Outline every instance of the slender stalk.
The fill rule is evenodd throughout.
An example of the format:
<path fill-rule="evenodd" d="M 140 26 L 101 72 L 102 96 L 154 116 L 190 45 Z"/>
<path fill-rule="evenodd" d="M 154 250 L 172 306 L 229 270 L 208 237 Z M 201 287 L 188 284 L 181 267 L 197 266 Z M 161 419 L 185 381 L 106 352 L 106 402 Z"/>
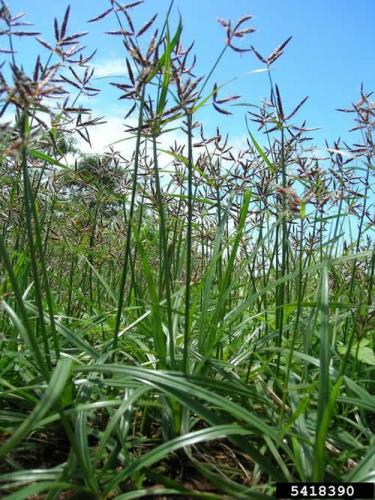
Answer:
<path fill-rule="evenodd" d="M 113 338 L 113 344 L 112 346 L 114 351 L 116 350 L 118 341 L 118 335 L 120 328 L 123 307 L 124 301 L 125 287 L 127 276 L 127 272 L 131 248 L 132 224 L 134 214 L 137 185 L 138 172 L 140 156 L 140 149 L 142 134 L 145 91 L 145 87 L 144 86 L 140 100 L 138 122 L 135 151 L 133 176 L 132 177 L 132 183 L 131 198 L 129 212 L 129 217 L 127 227 L 127 233 L 124 252 L 124 259 L 120 281 L 119 296 Z"/>
<path fill-rule="evenodd" d="M 156 137 L 153 137 L 153 162 L 158 208 L 160 221 L 159 228 L 159 239 L 161 243 L 161 256 L 162 258 L 160 262 L 160 276 L 164 275 L 164 281 L 166 289 L 167 312 L 167 316 L 169 336 L 169 351 L 171 368 L 174 369 L 175 364 L 174 357 L 174 341 L 172 317 L 171 285 L 171 269 L 168 248 L 167 229 L 165 209 L 164 208 L 161 189 L 159 171 L 157 151 Z"/>
<path fill-rule="evenodd" d="M 185 314 L 184 333 L 183 356 L 183 371 L 186 375 L 189 370 L 188 362 L 189 356 L 190 328 L 191 324 L 190 309 L 190 297 L 192 265 L 192 229 L 193 207 L 193 151 L 192 140 L 193 136 L 192 123 L 192 114 L 187 112 L 188 151 L 188 208 L 187 219 L 186 242 L 186 266 L 185 289 Z"/>

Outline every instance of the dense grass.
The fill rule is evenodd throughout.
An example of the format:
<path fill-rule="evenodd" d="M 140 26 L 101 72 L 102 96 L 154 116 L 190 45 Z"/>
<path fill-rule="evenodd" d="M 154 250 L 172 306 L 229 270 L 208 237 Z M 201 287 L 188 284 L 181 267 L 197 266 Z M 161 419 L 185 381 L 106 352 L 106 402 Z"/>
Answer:
<path fill-rule="evenodd" d="M 197 124 L 201 107 L 213 104 L 219 114 L 231 113 L 237 97 L 221 98 L 222 88 L 212 84 L 213 74 L 225 51 L 247 50 L 242 38 L 252 33 L 250 16 L 233 23 L 221 20 L 228 39 L 216 62 L 204 78 L 193 77 L 191 50 L 181 49 L 182 24 L 174 28 L 166 20 L 146 43 L 156 21 L 134 28 L 129 9 L 112 2 L 109 13 L 118 25 L 113 31 L 127 47 L 129 80 L 114 83 L 138 123 L 127 127 L 126 137 L 132 136 L 126 156 L 114 147 L 103 155 L 82 156 L 76 139 L 90 141 L 89 130 L 100 122 L 78 103 L 81 95 L 95 95 L 88 59 L 79 52 L 82 34 L 68 34 L 69 9 L 61 23 L 55 21 L 55 43 L 42 41 L 44 53 L 29 78 L 21 68 L 22 58 L 13 52 L 15 36 L 27 36 L 4 4 L 1 13 L 10 64 L 3 65 L 2 100 L 0 200 L 1 307 L 0 412 L 0 489 L 7 498 L 110 498 L 272 498 L 275 481 L 374 481 L 374 304 L 375 253 L 373 236 L 374 102 L 362 88 L 359 103 L 345 111 L 353 113 L 359 140 L 352 146 L 338 142 L 327 146 L 324 159 L 305 147 L 308 130 L 297 121 L 303 102 L 290 112 L 284 110 L 279 89 L 272 79 L 272 65 L 285 49 L 289 39 L 266 58 L 252 48 L 269 73 L 268 98 L 259 107 L 244 108 L 249 142 L 243 150 L 233 149 L 219 130 L 210 138 Z M 168 130 L 178 128 L 183 132 L 183 143 L 166 146 Z"/>

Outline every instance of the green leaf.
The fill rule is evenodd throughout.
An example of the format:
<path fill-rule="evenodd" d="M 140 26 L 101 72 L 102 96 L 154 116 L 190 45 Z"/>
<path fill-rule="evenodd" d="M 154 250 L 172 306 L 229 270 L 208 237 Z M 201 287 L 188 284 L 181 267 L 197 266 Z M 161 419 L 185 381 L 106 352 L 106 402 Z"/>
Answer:
<path fill-rule="evenodd" d="M 50 156 L 40 151 L 31 149 L 28 149 L 28 154 L 32 157 L 46 162 L 53 165 L 58 166 L 64 169 L 68 169 L 70 168 L 66 165 L 61 163 Z"/>
<path fill-rule="evenodd" d="M 59 360 L 50 380 L 50 382 L 42 398 L 29 415 L 15 432 L 3 445 L 0 449 L 0 458 L 2 458 L 13 449 L 14 449 L 21 440 L 38 425 L 39 421 L 47 414 L 50 409 L 60 398 L 71 376 L 72 366 L 72 359 L 64 358 Z"/>
<path fill-rule="evenodd" d="M 203 429 L 180 436 L 161 445 L 146 453 L 136 460 L 113 478 L 107 486 L 106 495 L 115 488 L 122 481 L 145 468 L 150 467 L 164 458 L 172 452 L 178 449 L 202 442 L 223 438 L 225 438 L 230 435 L 248 435 L 250 432 L 237 425 L 222 425 Z"/>
<path fill-rule="evenodd" d="M 74 490 L 78 492 L 82 495 L 81 498 L 89 498 L 90 494 L 88 490 L 71 483 L 65 482 L 57 482 L 44 481 L 32 484 L 31 484 L 23 488 L 16 492 L 11 494 L 4 497 L 7 500 L 26 500 L 32 498 L 40 493 L 55 489 L 64 490 Z"/>
<path fill-rule="evenodd" d="M 352 357 L 357 359 L 361 362 L 375 367 L 375 354 L 372 348 L 367 345 L 362 340 L 358 348 L 354 344 L 351 349 L 350 354 Z M 340 354 L 345 355 L 346 351 L 346 346 L 339 346 L 337 349 Z M 366 343 L 366 339 L 364 339 Z"/>
<path fill-rule="evenodd" d="M 169 53 L 169 57 L 172 52 L 176 46 L 179 42 L 183 27 L 181 16 L 179 22 L 175 35 L 172 40 L 167 44 L 166 51 L 159 59 L 153 71 L 151 71 L 147 78 L 146 83 L 151 81 L 156 75 L 166 64 L 167 52 Z"/>
<path fill-rule="evenodd" d="M 166 367 L 166 339 L 163 331 L 162 322 L 162 314 L 161 307 L 159 303 L 158 295 L 154 281 L 152 269 L 146 254 L 145 250 L 135 227 L 134 226 L 133 231 L 143 268 L 151 299 L 152 313 L 152 329 L 155 345 L 155 349 L 157 353 L 162 367 Z"/>
<path fill-rule="evenodd" d="M 371 445 L 369 449 L 365 456 L 361 461 L 346 477 L 346 481 L 351 482 L 375 482 L 375 445 Z"/>
<path fill-rule="evenodd" d="M 313 468 L 313 481 L 318 481 L 320 482 L 324 480 L 325 460 L 325 449 L 328 430 L 334 412 L 334 408 L 337 400 L 342 383 L 342 376 L 337 381 L 332 390 L 327 403 L 323 411 L 316 433 Z"/>
<path fill-rule="evenodd" d="M 256 140 L 249 130 L 248 129 L 249 134 L 254 145 L 257 151 L 266 164 L 269 168 L 272 174 L 273 172 L 273 175 L 276 171 L 276 167 L 274 165 L 268 158 L 261 147 Z"/>
<path fill-rule="evenodd" d="M 329 319 L 329 294 L 328 273 L 328 269 L 327 265 L 324 265 L 322 271 L 321 278 L 320 301 L 320 365 L 319 370 L 320 374 L 319 379 L 319 391 L 318 414 L 317 425 L 319 429 L 323 415 L 329 399 L 330 384 L 329 375 L 330 353 L 330 342 Z M 316 480 L 322 480 L 322 478 Z"/>

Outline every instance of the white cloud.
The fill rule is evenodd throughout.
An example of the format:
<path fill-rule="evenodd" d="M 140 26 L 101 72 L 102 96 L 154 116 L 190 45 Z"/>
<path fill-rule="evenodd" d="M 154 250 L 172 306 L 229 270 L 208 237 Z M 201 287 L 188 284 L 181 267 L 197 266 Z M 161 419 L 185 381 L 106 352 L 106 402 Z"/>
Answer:
<path fill-rule="evenodd" d="M 123 120 L 119 117 L 111 116 L 112 117 L 105 117 L 106 123 L 88 128 L 89 131 L 92 148 L 87 142 L 82 139 L 78 140 L 79 148 L 83 153 L 90 154 L 98 154 L 103 153 L 109 149 L 109 145 L 113 143 L 114 149 L 123 153 L 132 150 L 134 146 L 134 140 L 130 138 L 130 134 L 126 133 Z M 123 139 L 128 139 L 126 140 L 115 144 L 114 143 Z M 126 122 L 130 125 L 129 121 Z"/>
<path fill-rule="evenodd" d="M 13 111 L 9 110 L 7 110 L 0 119 L 0 124 L 11 122 L 12 123 L 14 122 L 15 114 Z"/>
<path fill-rule="evenodd" d="M 95 70 L 94 77 L 122 76 L 127 74 L 127 70 L 126 66 L 125 59 L 121 58 L 116 58 L 112 59 L 109 59 L 97 62 L 93 66 Z"/>

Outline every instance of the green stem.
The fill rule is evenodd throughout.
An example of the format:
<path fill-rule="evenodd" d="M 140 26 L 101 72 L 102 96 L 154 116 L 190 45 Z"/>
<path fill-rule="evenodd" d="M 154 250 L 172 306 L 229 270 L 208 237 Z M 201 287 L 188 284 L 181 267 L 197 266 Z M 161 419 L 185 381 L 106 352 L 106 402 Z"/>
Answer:
<path fill-rule="evenodd" d="M 142 135 L 143 116 L 144 108 L 145 88 L 144 86 L 142 93 L 140 103 L 138 122 L 136 141 L 134 165 L 132 184 L 131 198 L 127 228 L 128 230 L 125 245 L 125 250 L 124 261 L 120 281 L 120 286 L 118 303 L 113 340 L 113 349 L 116 350 L 118 341 L 118 336 L 121 322 L 122 312 L 124 301 L 125 286 L 126 282 L 130 251 L 131 239 L 131 231 L 134 212 L 137 186 L 138 171 L 140 156 L 140 147 Z"/>
<path fill-rule="evenodd" d="M 162 197 L 158 164 L 157 150 L 156 137 L 153 137 L 153 161 L 156 189 L 158 208 L 160 220 L 159 233 L 159 237 L 161 245 L 161 254 L 163 258 L 160 263 L 160 272 L 161 278 L 164 271 L 164 281 L 166 289 L 167 315 L 169 338 L 169 351 L 171 368 L 174 369 L 175 362 L 174 357 L 174 343 L 173 330 L 172 313 L 171 290 L 170 281 L 171 283 L 170 261 L 168 253 L 167 228 L 165 211 Z"/>
<path fill-rule="evenodd" d="M 187 221 L 186 244 L 186 274 L 185 297 L 185 319 L 184 334 L 183 357 L 183 371 L 186 375 L 188 372 L 188 357 L 189 343 L 190 325 L 191 321 L 190 314 L 191 275 L 192 271 L 192 228 L 193 206 L 193 160 L 192 137 L 193 134 L 192 129 L 192 114 L 188 112 L 187 117 L 188 145 L 188 208 Z"/>

